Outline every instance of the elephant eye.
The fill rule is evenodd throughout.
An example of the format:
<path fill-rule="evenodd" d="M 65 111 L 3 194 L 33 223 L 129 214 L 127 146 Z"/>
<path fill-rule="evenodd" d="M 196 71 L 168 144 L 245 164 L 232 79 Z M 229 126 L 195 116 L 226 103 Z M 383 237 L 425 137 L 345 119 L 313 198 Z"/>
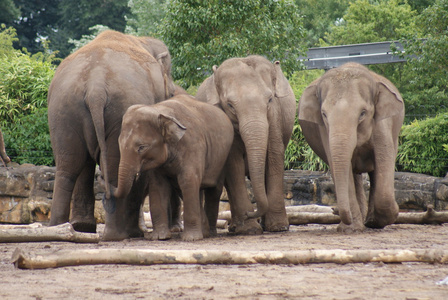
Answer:
<path fill-rule="evenodd" d="M 141 145 L 137 148 L 139 149 L 137 150 L 139 154 L 145 151 L 146 147 L 145 145 Z"/>
<path fill-rule="evenodd" d="M 365 117 L 367 112 L 365 111 L 367 110 L 363 110 L 361 113 L 359 118 L 360 120 L 364 118 Z"/>
<path fill-rule="evenodd" d="M 323 119 L 324 117 L 326 120 L 327 116 L 325 112 L 324 112 L 322 112 Z"/>

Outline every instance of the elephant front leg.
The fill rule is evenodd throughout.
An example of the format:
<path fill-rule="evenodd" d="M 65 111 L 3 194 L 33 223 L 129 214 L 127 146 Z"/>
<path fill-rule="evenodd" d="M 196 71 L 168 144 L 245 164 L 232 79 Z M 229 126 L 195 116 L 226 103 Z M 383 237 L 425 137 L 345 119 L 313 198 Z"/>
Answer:
<path fill-rule="evenodd" d="M 283 190 L 284 164 L 284 151 L 283 144 L 280 138 L 271 140 L 268 146 L 266 177 L 267 196 L 269 205 L 269 209 L 263 219 L 264 221 L 264 229 L 271 232 L 288 231 L 289 229 L 289 221 L 286 212 Z M 278 132 L 276 136 L 280 137 L 281 136 Z M 273 131 L 272 135 L 276 133 Z"/>
<path fill-rule="evenodd" d="M 253 211 L 253 206 L 249 198 L 245 178 L 245 165 L 242 153 L 235 151 L 234 144 L 227 160 L 227 171 L 225 181 L 225 185 L 229 199 L 232 219 L 229 228 L 229 232 L 233 234 L 244 234 L 248 235 L 263 234 L 263 229 L 256 219 L 247 219 L 246 212 Z"/>
<path fill-rule="evenodd" d="M 393 224 L 398 216 L 399 208 L 395 200 L 394 189 L 394 179 L 393 175 L 385 176 L 381 176 L 375 172 L 370 175 L 370 184 L 369 207 L 365 225 L 370 228 L 376 228 L 381 229 L 388 225 Z"/>
<path fill-rule="evenodd" d="M 352 224 L 347 225 L 342 222 L 338 225 L 337 231 L 347 233 L 356 232 L 360 232 L 365 230 L 364 221 L 364 213 L 366 209 L 364 204 L 361 202 L 365 201 L 365 194 L 363 198 L 360 194 L 362 190 L 362 174 L 354 174 L 351 170 L 348 185 L 349 191 L 349 204 L 352 217 Z"/>
<path fill-rule="evenodd" d="M 182 240 L 187 241 L 192 241 L 199 240 L 204 238 L 203 229 L 203 220 L 205 217 L 205 215 L 200 195 L 200 183 L 192 179 L 198 177 L 196 172 L 192 174 L 186 174 L 178 180 L 182 193 L 183 202 L 184 206 L 184 213 L 183 217 L 184 221 L 184 230 L 182 234 Z"/>
<path fill-rule="evenodd" d="M 166 240 L 171 238 L 171 232 L 169 226 L 169 219 L 170 215 L 169 206 L 169 202 L 172 200 L 171 197 L 172 188 L 169 182 L 165 177 L 158 174 L 152 174 L 149 180 L 149 193 L 150 209 L 151 217 L 153 225 L 153 229 L 152 233 L 150 237 L 153 240 Z"/>

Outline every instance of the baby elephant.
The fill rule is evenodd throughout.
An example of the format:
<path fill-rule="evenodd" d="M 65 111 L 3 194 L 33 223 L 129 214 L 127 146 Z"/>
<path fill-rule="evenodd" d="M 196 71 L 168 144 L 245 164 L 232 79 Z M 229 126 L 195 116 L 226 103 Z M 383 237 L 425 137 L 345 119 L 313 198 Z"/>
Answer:
<path fill-rule="evenodd" d="M 105 201 L 118 201 L 126 196 L 129 192 L 133 182 L 139 175 L 143 177 L 143 172 L 148 175 L 150 207 L 153 224 L 152 239 L 170 239 L 169 220 L 169 204 L 173 193 L 182 195 L 184 210 L 184 231 L 182 236 L 183 240 L 188 241 L 198 240 L 216 233 L 216 222 L 218 213 L 220 196 L 223 185 L 223 169 L 233 141 L 234 130 L 230 121 L 224 112 L 212 105 L 200 102 L 188 95 L 183 94 L 154 105 L 134 105 L 128 109 L 123 118 L 121 133 L 119 139 L 120 157 L 118 187 L 113 189 L 113 198 Z M 203 206 L 202 194 L 205 194 L 205 202 Z"/>

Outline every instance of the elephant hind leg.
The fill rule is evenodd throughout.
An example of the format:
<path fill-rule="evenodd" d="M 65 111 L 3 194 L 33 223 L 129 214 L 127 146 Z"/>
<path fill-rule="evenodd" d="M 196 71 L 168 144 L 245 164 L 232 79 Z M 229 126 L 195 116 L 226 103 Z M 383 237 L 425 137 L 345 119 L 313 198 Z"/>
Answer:
<path fill-rule="evenodd" d="M 94 182 L 95 169 L 96 165 L 93 160 L 88 160 L 81 173 L 77 178 L 73 193 L 73 201 L 71 213 L 71 219 L 70 221 L 76 231 L 96 233 L 96 220 L 94 214 L 95 205 L 94 188 L 93 186 Z"/>

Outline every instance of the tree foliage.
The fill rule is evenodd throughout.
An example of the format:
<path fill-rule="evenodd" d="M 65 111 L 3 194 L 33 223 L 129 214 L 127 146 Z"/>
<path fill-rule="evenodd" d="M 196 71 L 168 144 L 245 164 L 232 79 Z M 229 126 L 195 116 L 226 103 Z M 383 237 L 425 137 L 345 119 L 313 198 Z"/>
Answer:
<path fill-rule="evenodd" d="M 330 31 L 326 36 L 330 45 L 350 44 L 396 40 L 415 30 L 415 18 L 417 14 L 407 3 L 399 0 L 391 0 L 374 2 L 372 3 L 367 0 L 359 0 L 350 4 L 348 11 L 336 24 L 331 26 Z"/>
<path fill-rule="evenodd" d="M 173 75 L 175 79 L 180 79 L 184 87 L 197 84 L 209 74 L 213 65 L 218 65 L 228 58 L 246 56 L 252 54 L 264 55 L 271 60 L 281 60 L 283 70 L 290 74 L 295 70 L 300 69 L 300 63 L 297 59 L 302 51 L 304 32 L 300 15 L 296 6 L 293 1 L 280 0 L 276 1 L 272 0 L 264 1 L 259 0 L 237 1 L 229 0 L 225 1 L 219 0 L 206 1 L 202 0 L 193 0 L 185 1 L 173 0 L 168 3 L 166 15 L 160 27 L 160 33 L 163 39 L 168 46 L 173 57 Z"/>
<path fill-rule="evenodd" d="M 128 5 L 130 9 L 132 15 L 127 18 L 127 24 L 126 31 L 127 33 L 139 36 L 156 36 L 158 31 L 158 27 L 165 15 L 166 6 L 167 0 L 129 0 Z"/>
<path fill-rule="evenodd" d="M 0 40 L 2 44 L 0 51 L 0 123 L 3 133 L 8 155 L 15 161 L 20 163 L 51 164 L 53 159 L 49 139 L 49 134 L 46 116 L 47 98 L 48 88 L 54 74 L 53 56 L 41 53 L 31 54 L 12 48 L 13 41 L 17 40 L 14 28 L 4 28 L 0 33 Z"/>
<path fill-rule="evenodd" d="M 300 11 L 303 16 L 304 27 L 307 33 L 306 43 L 308 47 L 317 47 L 321 44 L 321 39 L 324 39 L 326 33 L 332 25 L 343 17 L 351 2 L 356 0 L 295 0 L 295 2 Z"/>

